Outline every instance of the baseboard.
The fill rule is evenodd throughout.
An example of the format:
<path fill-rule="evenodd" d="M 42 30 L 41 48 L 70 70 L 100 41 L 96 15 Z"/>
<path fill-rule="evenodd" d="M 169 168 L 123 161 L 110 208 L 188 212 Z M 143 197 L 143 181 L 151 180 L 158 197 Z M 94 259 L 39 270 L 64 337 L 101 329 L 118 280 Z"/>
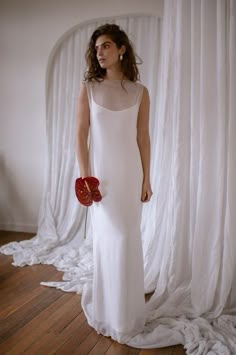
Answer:
<path fill-rule="evenodd" d="M 23 232 L 29 233 L 33 233 L 37 234 L 37 232 L 38 226 L 34 225 L 30 225 L 16 224 L 12 224 L 0 223 L 0 230 L 5 231 Z"/>

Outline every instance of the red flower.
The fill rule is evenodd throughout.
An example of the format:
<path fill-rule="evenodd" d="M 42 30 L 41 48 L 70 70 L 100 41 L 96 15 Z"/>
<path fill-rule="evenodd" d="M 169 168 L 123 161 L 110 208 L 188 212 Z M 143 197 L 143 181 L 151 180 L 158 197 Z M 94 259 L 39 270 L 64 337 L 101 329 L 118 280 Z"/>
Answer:
<path fill-rule="evenodd" d="M 102 200 L 102 197 L 98 187 L 100 183 L 98 179 L 94 177 L 90 176 L 89 177 L 83 178 L 77 178 L 75 182 L 75 192 L 78 199 L 80 203 L 86 206 L 88 206 L 92 205 L 93 201 L 98 202 Z"/>

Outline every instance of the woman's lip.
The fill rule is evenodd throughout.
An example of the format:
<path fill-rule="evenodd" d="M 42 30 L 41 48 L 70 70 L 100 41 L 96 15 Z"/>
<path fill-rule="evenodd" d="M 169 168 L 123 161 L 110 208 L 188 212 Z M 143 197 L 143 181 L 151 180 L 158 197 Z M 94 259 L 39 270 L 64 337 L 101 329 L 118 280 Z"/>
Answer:
<path fill-rule="evenodd" d="M 105 59 L 99 59 L 99 62 L 101 62 L 105 61 Z"/>

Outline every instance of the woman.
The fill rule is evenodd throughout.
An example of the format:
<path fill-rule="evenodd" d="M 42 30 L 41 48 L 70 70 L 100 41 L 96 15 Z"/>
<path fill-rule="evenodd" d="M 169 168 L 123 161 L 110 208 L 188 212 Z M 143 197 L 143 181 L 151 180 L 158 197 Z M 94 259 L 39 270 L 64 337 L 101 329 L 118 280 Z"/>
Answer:
<path fill-rule="evenodd" d="M 149 126 L 149 96 L 148 91 L 144 86 L 137 82 L 139 75 L 132 46 L 125 32 L 116 25 L 112 24 L 106 24 L 96 29 L 90 40 L 86 55 L 87 65 L 85 80 L 81 86 L 78 98 L 77 111 L 77 154 L 81 177 L 85 178 L 92 175 L 100 181 L 100 189 L 102 200 L 93 204 L 90 208 L 93 234 L 93 258 L 94 264 L 93 281 L 84 287 L 82 295 L 82 306 L 89 324 L 102 334 L 124 343 L 132 336 L 142 331 L 145 323 L 145 314 L 144 309 L 145 303 L 142 246 L 140 228 L 142 202 L 147 202 L 151 199 L 152 193 L 150 182 L 150 149 Z"/>

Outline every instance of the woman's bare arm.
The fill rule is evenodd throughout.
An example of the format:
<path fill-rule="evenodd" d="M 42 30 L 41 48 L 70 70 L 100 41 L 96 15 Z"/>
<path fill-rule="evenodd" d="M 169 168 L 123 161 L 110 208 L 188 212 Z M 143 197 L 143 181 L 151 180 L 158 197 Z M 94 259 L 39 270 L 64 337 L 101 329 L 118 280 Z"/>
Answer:
<path fill-rule="evenodd" d="M 79 94 L 77 102 L 76 117 L 76 152 L 80 170 L 80 176 L 85 177 L 90 175 L 89 161 L 88 150 L 88 137 L 90 121 L 90 112 L 88 99 L 86 85 L 82 83 Z"/>
<path fill-rule="evenodd" d="M 150 103 L 148 90 L 144 86 L 143 94 L 139 110 L 137 124 L 137 141 L 140 153 L 143 171 L 143 183 L 142 187 L 141 200 L 144 202 L 149 201 L 152 195 L 152 191 L 150 181 L 150 147 L 149 124 L 149 115 Z"/>

